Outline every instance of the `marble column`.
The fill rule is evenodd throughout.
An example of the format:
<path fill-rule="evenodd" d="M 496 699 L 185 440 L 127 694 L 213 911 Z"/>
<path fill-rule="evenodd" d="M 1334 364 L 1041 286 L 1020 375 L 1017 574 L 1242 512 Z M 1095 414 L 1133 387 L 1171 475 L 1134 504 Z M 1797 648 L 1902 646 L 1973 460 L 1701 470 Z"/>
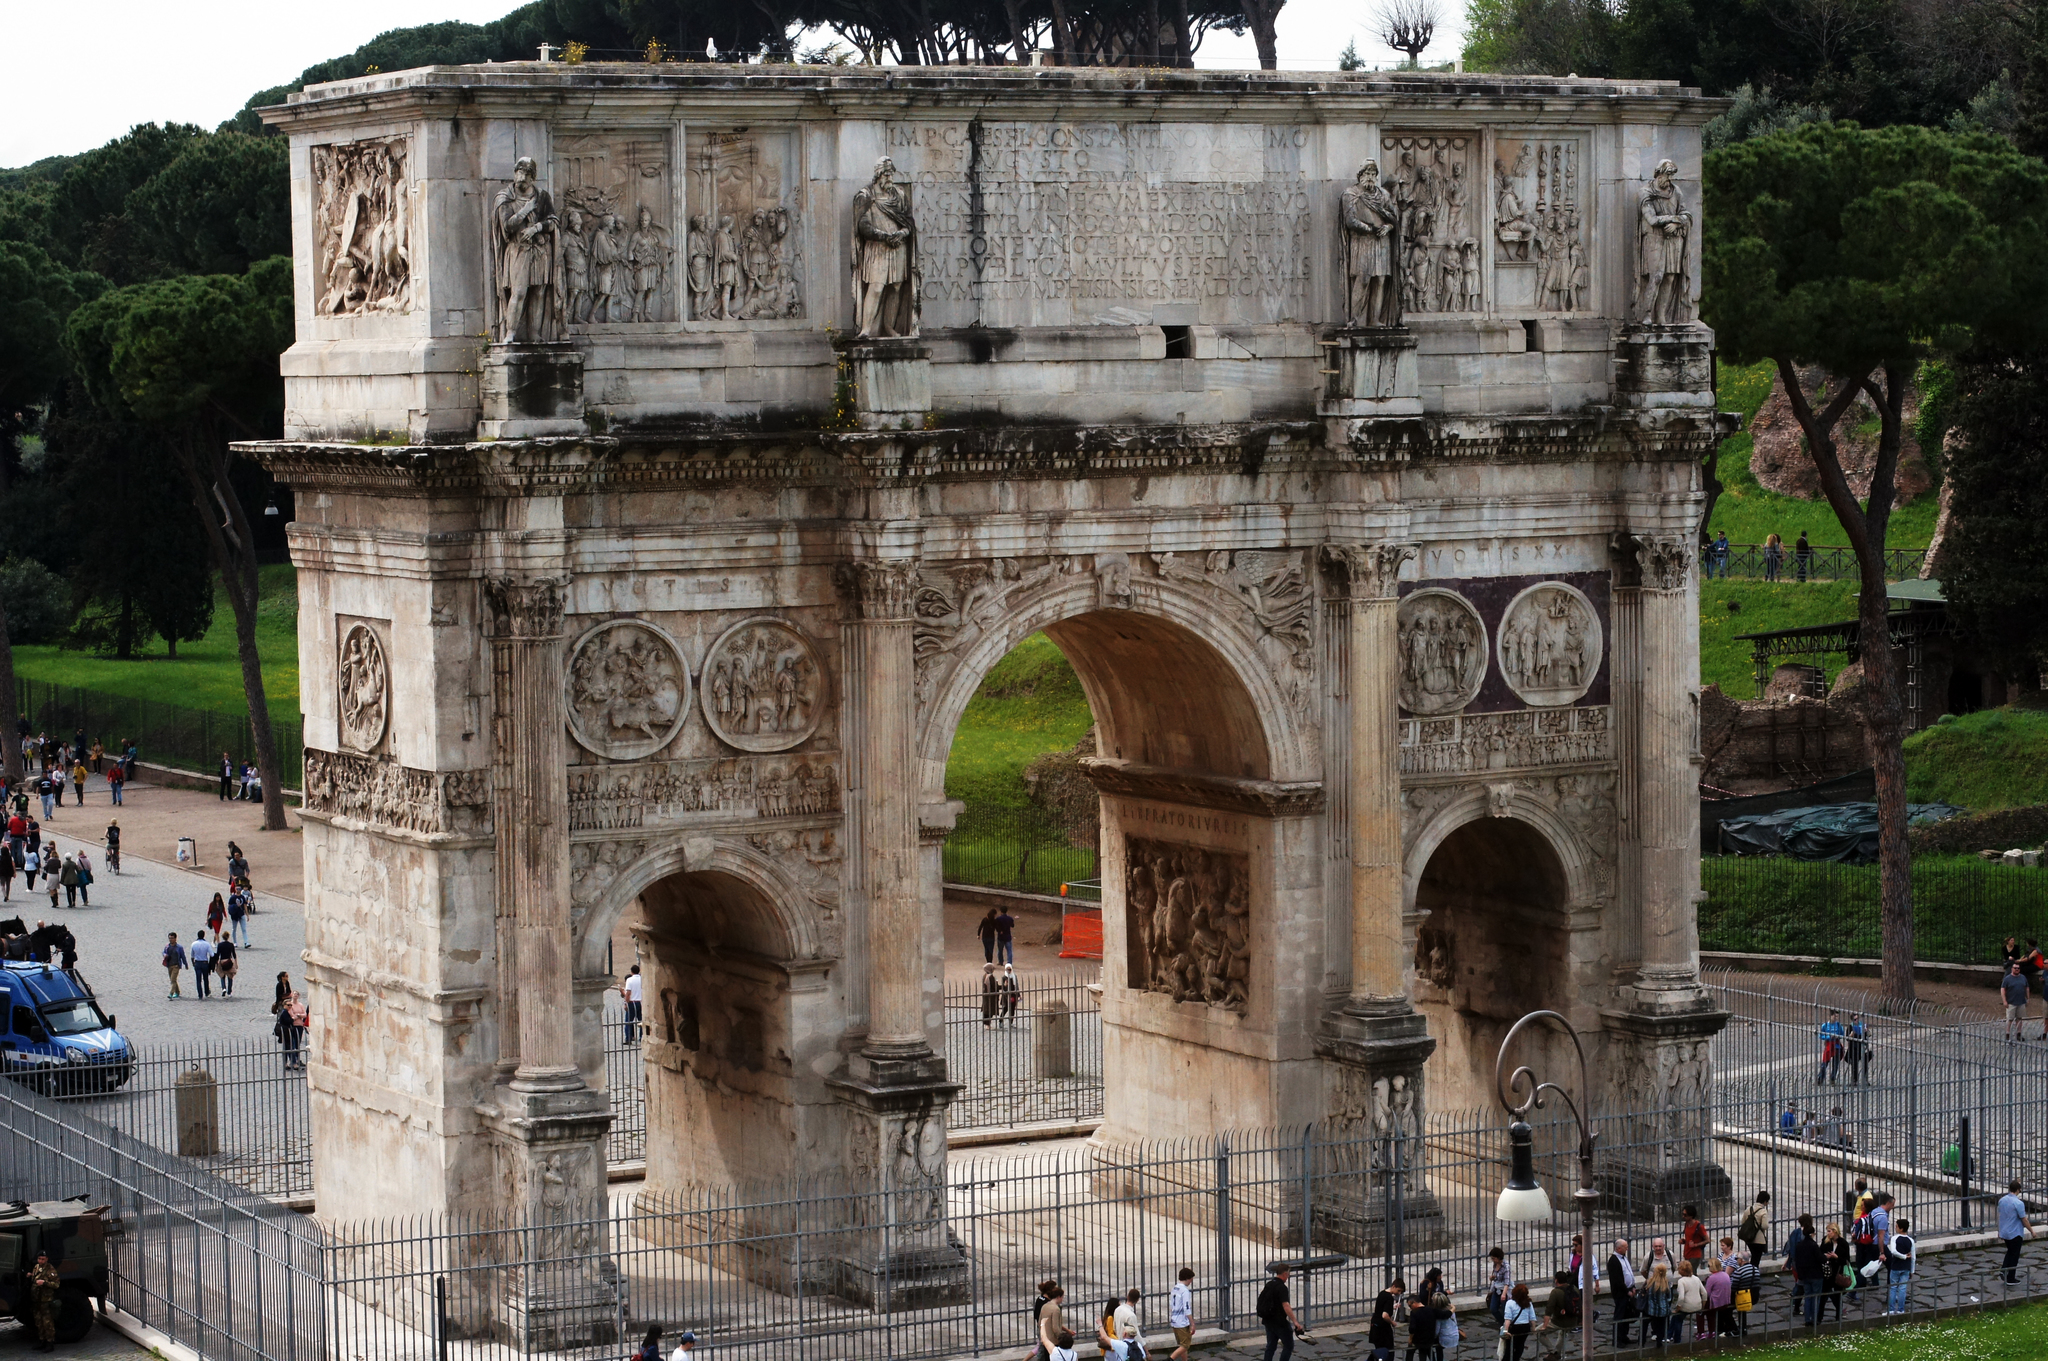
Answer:
<path fill-rule="evenodd" d="M 1620 770 L 1617 962 L 1634 959 L 1634 977 L 1620 991 L 1620 1006 L 1602 1015 L 1608 1039 L 1605 1069 L 1610 1075 L 1609 1109 L 1639 1113 L 1630 1147 L 1607 1159 L 1602 1179 L 1609 1195 L 1666 1216 L 1690 1202 L 1705 1211 L 1731 1197 L 1730 1176 L 1714 1161 L 1708 1114 L 1710 1039 L 1727 1021 L 1700 984 L 1697 934 L 1699 769 L 1697 611 L 1693 579 L 1694 549 L 1682 538 L 1632 535 L 1617 536 L 1614 669 Z"/>
<path fill-rule="evenodd" d="M 491 614 L 494 681 L 494 823 L 500 989 L 501 1083 L 484 1118 L 496 1141 L 505 1206 L 553 1245 L 525 1268 L 504 1300 L 507 1329 L 528 1346 L 545 1349 L 615 1342 L 619 1302 L 602 1254 L 606 1237 L 599 1226 L 606 1216 L 605 1138 L 612 1118 L 605 1095 L 586 1086 L 575 1053 L 568 861 L 568 816 L 562 632 L 564 578 L 548 576 L 494 578 L 485 584 Z"/>
<path fill-rule="evenodd" d="M 859 857 L 849 866 L 854 892 L 866 912 L 868 1027 L 860 1048 L 849 1055 L 846 1075 L 831 1082 L 847 1106 L 846 1164 L 858 1185 L 877 1193 L 848 1203 L 847 1252 L 837 1266 L 843 1296 L 885 1311 L 965 1299 L 967 1288 L 966 1260 L 947 1232 L 945 1214 L 945 1112 L 958 1085 L 947 1081 L 944 1058 L 929 1043 L 924 1004 L 928 959 L 921 887 L 920 790 L 914 756 L 916 710 L 912 602 L 918 567 L 913 560 L 865 560 L 842 564 L 836 576 L 849 610 L 842 627 L 843 721 L 848 758 L 847 799 L 851 837 Z"/>

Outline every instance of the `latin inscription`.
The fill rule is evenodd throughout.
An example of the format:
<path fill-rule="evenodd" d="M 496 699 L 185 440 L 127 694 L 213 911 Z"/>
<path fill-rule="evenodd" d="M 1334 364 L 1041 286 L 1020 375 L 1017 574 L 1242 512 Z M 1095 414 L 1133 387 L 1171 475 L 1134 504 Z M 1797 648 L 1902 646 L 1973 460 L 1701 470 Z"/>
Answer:
<path fill-rule="evenodd" d="M 1298 170 L 1306 129 L 1252 125 L 983 124 L 891 127 L 890 150 L 916 171 L 924 297 L 932 302 L 1067 300 L 1078 314 L 1134 303 L 1197 302 L 1210 298 L 1265 299 L 1286 308 L 1307 301 L 1311 191 Z"/>

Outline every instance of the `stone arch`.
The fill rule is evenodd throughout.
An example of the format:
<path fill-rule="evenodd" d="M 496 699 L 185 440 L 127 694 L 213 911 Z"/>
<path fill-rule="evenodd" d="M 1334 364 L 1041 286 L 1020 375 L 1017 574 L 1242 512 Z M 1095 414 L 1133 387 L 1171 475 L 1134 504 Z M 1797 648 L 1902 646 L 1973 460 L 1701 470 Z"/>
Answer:
<path fill-rule="evenodd" d="M 648 888 L 675 875 L 702 873 L 721 875 L 752 891 L 761 908 L 777 949 L 762 953 L 790 961 L 821 961 L 829 956 L 817 912 L 808 892 L 777 858 L 745 842 L 729 837 L 679 835 L 650 842 L 619 840 L 619 847 L 642 847 L 586 903 L 578 902 L 574 956 L 578 976 L 602 975 L 606 969 L 605 949 L 623 915 Z"/>
<path fill-rule="evenodd" d="M 1321 769 L 1314 673 L 1305 670 L 1288 685 L 1277 674 L 1239 599 L 1212 585 L 1184 576 L 1137 577 L 1127 607 L 1105 608 L 1096 575 L 1069 571 L 1015 594 L 1000 614 L 962 643 L 920 716 L 919 753 L 924 798 L 940 799 L 952 738 L 969 701 L 990 669 L 1030 634 L 1044 630 L 1072 661 L 1104 736 L 1103 753 L 1143 764 L 1209 770 L 1216 774 L 1280 781 L 1314 780 Z M 1177 691 L 1169 697 L 1132 688 L 1136 677 L 1119 674 L 1119 661 L 1148 656 L 1154 668 L 1172 666 Z M 1176 751 L 1175 730 L 1188 745 Z M 1206 753 L 1187 749 L 1204 743 Z"/>
<path fill-rule="evenodd" d="M 1593 851 L 1554 805 L 1522 783 L 1503 783 L 1461 790 L 1434 813 L 1412 837 L 1404 858 L 1404 901 L 1415 927 L 1413 996 L 1438 1044 L 1428 1069 L 1433 1105 L 1445 1110 L 1482 1109 L 1492 1103 L 1497 1048 L 1515 1019 L 1528 1011 L 1547 1008 L 1574 1016 L 1596 934 L 1582 931 L 1599 879 Z M 1565 1041 L 1546 1035 L 1533 1036 L 1517 1061 L 1563 1061 Z"/>

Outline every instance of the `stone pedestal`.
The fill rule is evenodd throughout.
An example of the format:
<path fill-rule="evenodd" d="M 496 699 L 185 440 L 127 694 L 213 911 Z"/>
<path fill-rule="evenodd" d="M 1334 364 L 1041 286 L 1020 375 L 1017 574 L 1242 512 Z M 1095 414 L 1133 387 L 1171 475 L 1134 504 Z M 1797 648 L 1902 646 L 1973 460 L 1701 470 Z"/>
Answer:
<path fill-rule="evenodd" d="M 1624 328 L 1614 350 L 1614 392 L 1617 405 L 1639 408 L 1695 407 L 1711 408 L 1714 402 L 1713 379 L 1713 335 L 1709 329 L 1696 323 L 1670 326 L 1631 325 Z"/>
<path fill-rule="evenodd" d="M 851 382 L 854 416 L 860 429 L 884 431 L 924 429 L 932 412 L 931 351 L 913 338 L 847 340 L 838 344 L 844 377 Z"/>
<path fill-rule="evenodd" d="M 1605 1012 L 1602 1019 L 1608 1034 L 1605 1065 L 1615 1109 L 1651 1113 L 1639 1116 L 1599 1154 L 1595 1172 L 1606 1209 L 1616 1212 L 1627 1210 L 1641 1221 L 1675 1221 L 1683 1205 L 1692 1204 L 1711 1220 L 1716 1206 L 1728 1207 L 1733 1197 L 1731 1177 L 1714 1159 L 1708 1092 L 1710 1040 L 1729 1020 L 1703 998 L 1690 1012 L 1647 1016 L 1636 1010 Z"/>
<path fill-rule="evenodd" d="M 1317 410 L 1327 423 L 1329 444 L 1339 447 L 1349 443 L 1363 421 L 1392 417 L 1410 417 L 1422 415 L 1416 336 L 1404 326 L 1337 329 L 1320 340 L 1325 361 L 1322 370 L 1324 382 Z"/>
<path fill-rule="evenodd" d="M 924 1062 L 876 1061 L 856 1054 L 848 1078 L 832 1082 L 848 1106 L 849 1145 L 845 1159 L 854 1176 L 848 1221 L 838 1239 L 848 1250 L 832 1264 L 834 1295 L 881 1312 L 967 1302 L 970 1288 L 965 1247 L 951 1231 L 946 1212 L 946 1108 L 960 1087 L 943 1079 L 943 1060 L 931 1055 Z"/>
<path fill-rule="evenodd" d="M 581 435 L 586 432 L 583 410 L 583 356 L 568 344 L 492 345 L 484 354 L 479 384 L 482 417 L 478 426 L 478 438 L 489 440 Z"/>
<path fill-rule="evenodd" d="M 480 1113 L 497 1146 L 499 1173 L 522 1222 L 531 1228 L 519 1260 L 504 1263 L 501 1339 L 526 1351 L 553 1351 L 619 1342 L 621 1280 L 616 1265 L 608 1255 L 605 1141 L 612 1114 L 605 1094 L 583 1088 L 547 1093 L 521 1092 L 510 1086 L 499 1089 L 496 1107 Z"/>

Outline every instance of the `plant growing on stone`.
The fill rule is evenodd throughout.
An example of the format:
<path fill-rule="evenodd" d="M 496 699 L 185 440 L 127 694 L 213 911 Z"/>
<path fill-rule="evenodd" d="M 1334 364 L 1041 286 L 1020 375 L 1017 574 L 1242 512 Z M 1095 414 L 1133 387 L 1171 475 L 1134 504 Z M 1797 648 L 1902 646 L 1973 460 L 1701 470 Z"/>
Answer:
<path fill-rule="evenodd" d="M 1879 804 L 1884 998 L 1893 1007 L 1913 1000 L 1913 927 L 1905 784 L 1901 683 L 1887 628 L 1886 532 L 1894 502 L 1907 385 L 1921 360 L 1985 342 L 2013 343 L 2035 333 L 2048 239 L 2048 167 L 1981 133 L 1955 135 L 1919 126 L 1863 129 L 1847 122 L 1815 125 L 1731 145 L 1706 157 L 1703 313 L 1727 359 L 1774 362 L 1826 497 L 1858 558 L 1863 723 Z M 1863 397 L 1879 414 L 1879 446 L 1866 503 L 1857 502 L 1837 453 L 1839 425 Z"/>

